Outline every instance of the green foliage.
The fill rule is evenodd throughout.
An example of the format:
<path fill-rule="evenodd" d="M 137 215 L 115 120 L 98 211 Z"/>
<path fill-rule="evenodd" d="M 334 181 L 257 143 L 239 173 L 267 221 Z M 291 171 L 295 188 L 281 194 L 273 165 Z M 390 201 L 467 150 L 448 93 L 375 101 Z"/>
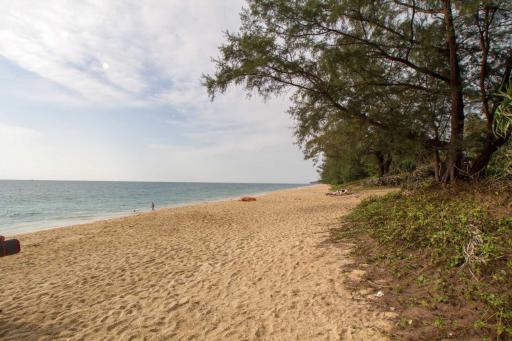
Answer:
<path fill-rule="evenodd" d="M 346 154 L 345 156 L 338 158 L 327 158 L 320 167 L 320 173 L 322 182 L 334 184 L 343 184 L 355 180 L 366 178 L 369 174 L 367 169 L 360 159 L 349 159 Z"/>
<path fill-rule="evenodd" d="M 486 171 L 487 175 L 498 178 L 512 177 L 512 143 L 510 142 L 500 148 L 493 156 Z"/>
<path fill-rule="evenodd" d="M 430 1 L 417 2 L 377 0 L 323 0 L 301 1 L 273 0 L 247 0 L 247 7 L 241 14 L 241 26 L 238 32 L 226 33 L 226 42 L 220 48 L 220 56 L 215 60 L 216 70 L 214 74 L 203 76 L 203 83 L 212 99 L 231 85 L 243 86 L 249 94 L 256 92 L 265 97 L 286 93 L 291 95 L 290 114 L 296 123 L 296 137 L 307 158 L 323 160 L 324 178 L 330 181 L 340 181 L 382 171 L 382 160 L 371 161 L 371 154 L 389 155 L 394 168 L 404 160 L 411 160 L 416 164 L 423 163 L 426 157 L 431 161 L 435 153 L 446 161 L 450 151 L 462 144 L 466 160 L 477 160 L 485 141 L 482 136 L 492 136 L 491 126 L 499 135 L 510 128 L 510 98 L 507 94 L 494 116 L 496 97 L 490 96 L 508 80 L 506 71 L 512 63 L 510 45 L 511 4 L 506 1 L 481 1 L 475 0 L 450 2 Z M 464 135 L 465 142 L 450 135 L 450 121 L 457 115 L 451 109 L 455 105 L 450 71 L 454 71 L 447 48 L 447 19 L 453 16 L 455 23 L 456 49 L 463 100 L 461 107 L 477 114 L 464 113 L 469 127 L 476 128 Z M 350 136 L 350 143 L 333 148 L 334 135 Z M 355 145 L 362 156 L 356 158 L 344 155 Z"/>
<path fill-rule="evenodd" d="M 493 128 L 496 135 L 503 138 L 507 137 L 512 129 L 512 80 L 508 85 L 505 91 L 497 93 L 497 97 L 501 97 L 501 101 L 495 112 L 494 116 L 495 116 Z"/>
<path fill-rule="evenodd" d="M 370 171 L 366 150 L 366 146 L 362 139 L 363 132 L 359 129 L 354 132 L 354 128 L 360 128 L 357 122 L 344 121 L 331 128 L 322 135 L 308 142 L 305 147 L 306 156 L 313 157 L 318 154 L 319 147 L 324 151 L 324 155 L 320 169 L 321 180 L 326 183 L 342 183 L 367 177 Z"/>
<path fill-rule="evenodd" d="M 512 337 L 512 247 L 512 219 L 510 191 L 512 184 L 505 182 L 476 188 L 470 187 L 446 190 L 431 188 L 409 192 L 403 191 L 364 200 L 360 205 L 344 218 L 345 228 L 338 233 L 341 238 L 368 236 L 379 245 L 379 257 L 377 261 L 392 269 L 400 269 L 399 279 L 404 280 L 408 275 L 416 287 L 425 287 L 437 303 L 451 304 L 452 297 L 475 302 L 486 307 L 480 319 L 474 322 L 474 327 L 498 336 Z M 447 282 L 448 286 L 461 287 L 458 292 L 446 293 Z M 406 270 L 429 267 L 429 272 L 418 272 Z M 444 285 L 434 286 L 436 282 Z M 443 326 L 434 321 L 434 325 Z"/>
<path fill-rule="evenodd" d="M 403 193 L 397 193 L 381 199 L 375 198 L 367 200 L 351 213 L 348 218 L 352 223 L 363 222 L 373 227 L 369 232 L 384 237 L 386 242 L 396 242 L 398 238 L 402 246 L 406 248 L 431 248 L 434 256 L 441 256 L 436 253 L 438 245 L 449 248 L 453 253 L 448 255 L 444 254 L 442 256 L 453 256 L 460 255 L 463 250 L 459 247 L 469 238 L 468 223 L 485 224 L 487 218 L 476 203 L 466 201 L 462 202 L 453 201 L 448 198 L 444 200 L 434 200 L 428 193 L 411 196 Z"/>

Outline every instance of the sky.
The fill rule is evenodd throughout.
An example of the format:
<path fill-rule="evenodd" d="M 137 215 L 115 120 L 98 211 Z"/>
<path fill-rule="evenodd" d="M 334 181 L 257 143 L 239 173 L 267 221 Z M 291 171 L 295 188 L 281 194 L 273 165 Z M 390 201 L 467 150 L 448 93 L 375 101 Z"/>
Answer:
<path fill-rule="evenodd" d="M 0 179 L 234 182 L 270 182 L 302 183 L 316 180 L 318 175 L 312 162 L 305 160 L 293 136 L 294 123 L 285 112 L 290 102 L 286 96 L 264 101 L 256 95 L 248 98 L 242 88 L 232 88 L 211 102 L 201 84 L 201 75 L 215 71 L 211 58 L 218 55 L 217 48 L 223 42 L 225 30 L 236 31 L 239 25 L 239 13 L 244 4 L 242 0 L 44 0 L 0 0 L 0 129 Z"/>

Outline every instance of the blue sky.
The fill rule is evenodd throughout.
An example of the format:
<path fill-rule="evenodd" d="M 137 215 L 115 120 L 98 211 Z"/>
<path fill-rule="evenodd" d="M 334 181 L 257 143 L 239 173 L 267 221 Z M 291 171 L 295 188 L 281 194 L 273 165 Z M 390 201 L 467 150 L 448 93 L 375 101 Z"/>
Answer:
<path fill-rule="evenodd" d="M 214 71 L 210 58 L 217 55 L 217 46 L 223 42 L 223 30 L 236 30 L 239 24 L 238 14 L 243 5 L 242 0 L 195 0 L 55 1 L 0 0 L 0 106 L 0 179 L 61 179 L 92 180 L 263 182 L 304 182 L 317 179 L 317 174 L 311 162 L 305 161 L 293 138 L 293 123 L 286 113 L 289 99 L 282 97 L 265 102 L 255 95 L 249 100 L 241 89 L 231 89 L 211 103 L 200 83 L 201 74 Z"/>

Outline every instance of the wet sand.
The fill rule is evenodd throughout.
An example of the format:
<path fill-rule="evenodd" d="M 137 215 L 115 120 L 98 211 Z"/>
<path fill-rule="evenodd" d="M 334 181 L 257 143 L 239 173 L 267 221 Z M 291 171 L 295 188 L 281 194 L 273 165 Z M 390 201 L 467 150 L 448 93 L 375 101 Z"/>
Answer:
<path fill-rule="evenodd" d="M 283 340 L 297 339 L 302 340 L 373 340 L 384 339 L 385 332 L 392 326 L 388 314 L 371 309 L 371 302 L 355 301 L 344 283 L 346 275 L 342 270 L 351 261 L 348 247 L 327 242 L 329 229 L 338 223 L 340 217 L 358 204 L 362 198 L 372 194 L 382 194 L 387 190 L 374 190 L 342 197 L 326 197 L 327 186 L 317 185 L 311 187 L 281 191 L 259 196 L 256 202 L 223 201 L 168 209 L 105 221 L 20 235 L 22 254 L 0 258 L 0 272 L 2 279 L 0 294 L 0 338 L 9 340 L 36 339 L 118 339 Z"/>

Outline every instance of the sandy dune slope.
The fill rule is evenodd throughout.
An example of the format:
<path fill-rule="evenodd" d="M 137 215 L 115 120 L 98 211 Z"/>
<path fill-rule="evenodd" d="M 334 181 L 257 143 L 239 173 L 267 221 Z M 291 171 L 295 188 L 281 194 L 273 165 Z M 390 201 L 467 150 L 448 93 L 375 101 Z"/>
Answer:
<path fill-rule="evenodd" d="M 324 195 L 327 187 L 320 185 L 272 193 L 262 196 L 255 202 L 226 201 L 169 209 L 124 218 L 18 236 L 24 246 L 21 255 L 0 258 L 1 289 L 0 294 L 0 338 L 10 340 L 33 339 L 127 339 L 288 340 L 383 339 L 383 332 L 391 325 L 385 314 L 370 309 L 370 303 L 354 301 L 344 283 L 343 266 L 349 261 L 346 248 L 326 242 L 329 228 L 338 221 L 339 217 L 353 207 L 366 195 L 384 191 L 375 191 L 343 197 L 328 197 Z"/>

